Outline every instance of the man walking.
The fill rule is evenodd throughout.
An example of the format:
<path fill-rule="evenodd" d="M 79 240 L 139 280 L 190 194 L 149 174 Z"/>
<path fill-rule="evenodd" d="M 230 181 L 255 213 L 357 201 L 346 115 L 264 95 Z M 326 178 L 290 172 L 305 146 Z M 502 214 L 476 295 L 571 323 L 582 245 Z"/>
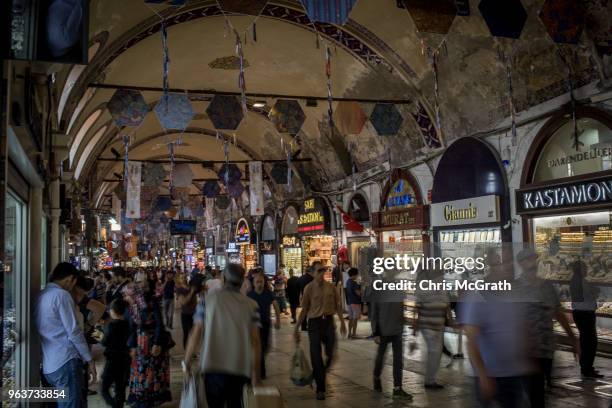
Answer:
<path fill-rule="evenodd" d="M 404 311 L 403 294 L 394 292 L 386 291 L 384 293 L 380 293 L 371 301 L 369 315 L 374 339 L 378 347 L 373 374 L 374 390 L 378 392 L 382 392 L 381 375 L 388 343 L 392 344 L 393 362 L 393 381 L 394 385 L 392 397 L 396 399 L 412 399 L 411 395 L 407 393 L 402 389 L 403 376 L 403 343 L 402 339 L 404 327 Z"/>
<path fill-rule="evenodd" d="M 312 264 L 300 278 L 300 297 L 303 297 L 304 291 L 307 285 L 313 281 L 314 271 L 312 271 L 312 267 L 316 264 Z M 301 330 L 303 331 L 307 331 L 307 319 L 304 319 L 299 326 L 301 326 Z"/>
<path fill-rule="evenodd" d="M 189 373 L 189 366 L 195 353 L 200 350 L 200 370 L 204 375 L 207 404 L 212 408 L 221 407 L 242 408 L 243 385 L 250 383 L 257 386 L 260 382 L 260 355 L 261 349 L 259 329 L 261 325 L 257 303 L 240 292 L 244 277 L 244 269 L 239 264 L 229 264 L 224 271 L 224 289 L 206 297 L 206 304 L 199 303 L 194 320 L 194 326 L 189 337 L 184 364 Z"/>
<path fill-rule="evenodd" d="M 77 321 L 75 305 L 70 293 L 77 281 L 78 271 L 71 263 L 59 263 L 53 271 L 50 277 L 50 281 L 41 293 L 36 306 L 36 324 L 41 340 L 44 378 L 49 385 L 55 388 L 61 388 L 66 390 L 67 400 L 58 400 L 58 407 L 64 407 L 77 408 L 86 406 L 82 391 L 84 387 L 84 363 L 87 364 L 90 376 L 95 380 L 96 376 L 96 369 L 87 343 Z"/>
<path fill-rule="evenodd" d="M 288 301 L 289 301 L 292 321 L 291 320 L 292 325 L 296 323 L 296 317 L 297 319 L 296 310 L 300 303 L 300 279 L 294 275 L 294 270 L 290 267 L 289 272 L 290 279 L 288 279 L 286 292 Z"/>
<path fill-rule="evenodd" d="M 334 314 L 337 314 L 341 324 L 341 335 L 346 336 L 346 326 L 342 316 L 342 305 L 340 295 L 334 286 L 323 279 L 326 270 L 321 262 L 314 262 L 309 268 L 314 280 L 305 287 L 302 299 L 302 309 L 295 330 L 295 339 L 299 344 L 300 338 L 299 327 L 304 320 L 308 318 L 308 333 L 310 345 L 310 353 L 317 390 L 316 395 L 317 400 L 324 400 L 326 388 L 325 380 L 326 372 L 333 360 L 333 355 L 336 344 L 336 336 L 334 318 Z M 324 345 L 327 359 L 324 364 L 322 355 L 321 344 Z"/>

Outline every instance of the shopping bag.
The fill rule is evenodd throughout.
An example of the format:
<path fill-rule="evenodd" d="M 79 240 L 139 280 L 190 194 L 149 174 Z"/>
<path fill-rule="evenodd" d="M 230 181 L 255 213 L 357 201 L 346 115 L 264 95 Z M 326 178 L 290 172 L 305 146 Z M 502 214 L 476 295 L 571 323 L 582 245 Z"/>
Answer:
<path fill-rule="evenodd" d="M 190 374 L 184 379 L 183 386 L 179 408 L 206 408 L 207 406 L 203 379 L 199 372 L 194 374 Z"/>
<path fill-rule="evenodd" d="M 243 408 L 284 408 L 284 404 L 279 389 L 273 386 L 259 386 L 253 387 L 249 385 L 245 385 L 243 389 Z"/>
<path fill-rule="evenodd" d="M 312 384 L 313 376 L 311 367 L 301 347 L 297 347 L 292 358 L 291 377 L 294 384 L 298 386 L 306 386 Z"/>

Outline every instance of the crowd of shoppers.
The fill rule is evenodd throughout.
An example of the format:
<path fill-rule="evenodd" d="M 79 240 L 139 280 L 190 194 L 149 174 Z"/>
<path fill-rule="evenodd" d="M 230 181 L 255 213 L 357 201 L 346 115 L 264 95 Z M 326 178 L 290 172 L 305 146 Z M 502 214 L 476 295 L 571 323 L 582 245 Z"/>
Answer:
<path fill-rule="evenodd" d="M 230 264 L 222 271 L 207 266 L 203 271 L 196 269 L 188 276 L 173 269 L 128 270 L 119 267 L 89 275 L 66 262 L 56 266 L 38 300 L 35 315 L 42 346 L 42 385 L 67 389 L 71 400 L 60 402 L 63 407 L 86 407 L 89 388 L 98 378 L 91 350 L 93 344 L 101 343 L 105 360 L 99 386 L 102 398 L 110 407 L 152 407 L 171 400 L 170 383 L 170 351 L 176 344 L 170 332 L 174 326 L 175 304 L 182 326 L 185 370 L 191 370 L 195 357 L 199 355 L 199 371 L 203 376 L 209 407 L 241 407 L 244 384 L 258 384 L 267 377 L 266 360 L 272 329 L 279 329 L 288 304 L 296 343 L 299 347 L 302 331 L 308 332 L 309 348 L 317 399 L 326 399 L 326 374 L 337 357 L 338 327 L 341 335 L 354 339 L 364 310 L 364 284 L 359 271 L 344 264 L 334 272 L 336 284 L 326 281 L 327 268 L 320 262 L 314 262 L 300 278 L 289 268 L 287 279 L 283 267 L 269 277 L 261 267 L 246 271 L 238 264 Z M 460 294 L 454 318 L 448 292 L 417 290 L 412 335 L 424 337 L 424 388 L 432 392 L 443 387 L 437 376 L 444 347 L 444 334 L 448 326 L 460 326 L 467 338 L 467 348 L 474 375 L 477 400 L 484 408 L 495 401 L 503 407 L 545 407 L 546 387 L 551 385 L 555 339 L 552 322 L 556 320 L 565 331 L 579 360 L 583 377 L 587 379 L 602 377 L 593 367 L 597 343 L 595 323 L 596 292 L 580 277 L 582 264 L 576 261 L 571 289 L 573 317 L 580 336 L 575 335 L 554 286 L 537 276 L 538 258 L 534 250 L 526 249 L 515 255 L 517 269 L 503 263 L 496 251 L 487 252 L 488 281 L 513 281 L 516 291 L 494 293 L 478 291 Z M 377 350 L 373 370 L 373 389 L 383 392 L 381 376 L 388 344 L 392 347 L 393 398 L 411 400 L 412 396 L 403 390 L 405 295 L 396 291 L 381 291 L 368 300 L 367 313 Z M 438 284 L 445 278 L 442 269 L 422 270 L 417 278 Z M 392 281 L 393 273 L 383 276 Z"/>

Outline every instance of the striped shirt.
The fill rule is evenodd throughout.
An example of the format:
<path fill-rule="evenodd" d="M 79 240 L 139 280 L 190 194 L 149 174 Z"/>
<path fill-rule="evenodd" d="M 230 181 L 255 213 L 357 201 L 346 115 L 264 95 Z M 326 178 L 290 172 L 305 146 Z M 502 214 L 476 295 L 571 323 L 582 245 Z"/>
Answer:
<path fill-rule="evenodd" d="M 416 306 L 418 310 L 419 322 L 419 329 L 425 329 L 436 330 L 440 331 L 444 330 L 449 304 L 448 294 L 446 292 L 438 291 L 422 291 L 417 294 L 417 302 Z"/>

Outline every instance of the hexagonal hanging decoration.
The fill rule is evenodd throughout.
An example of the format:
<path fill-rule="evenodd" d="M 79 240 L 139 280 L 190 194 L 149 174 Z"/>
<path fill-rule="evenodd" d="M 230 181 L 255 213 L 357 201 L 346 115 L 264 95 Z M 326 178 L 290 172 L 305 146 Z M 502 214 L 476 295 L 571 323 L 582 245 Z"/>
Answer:
<path fill-rule="evenodd" d="M 434 1 L 428 0 L 402 0 L 403 4 L 410 14 L 415 24 L 417 31 L 422 32 L 443 34 L 447 34 L 457 14 L 457 8 L 455 4 L 455 0 L 438 0 Z"/>
<path fill-rule="evenodd" d="M 209 198 L 213 198 L 217 196 L 220 192 L 220 187 L 217 181 L 209 180 L 205 182 L 205 183 L 202 187 L 202 192 L 205 197 Z"/>
<path fill-rule="evenodd" d="M 522 31 L 527 18 L 527 14 L 520 0 L 482 0 L 479 5 L 479 9 L 492 35 L 496 37 L 504 37 L 518 39 Z"/>
<path fill-rule="evenodd" d="M 388 103 L 380 103 L 375 106 L 370 118 L 370 120 L 379 135 L 393 135 L 397 134 L 403 123 L 403 117 L 395 105 Z"/>
<path fill-rule="evenodd" d="M 236 199 L 240 197 L 245 190 L 244 187 L 240 181 L 236 181 L 236 182 L 230 184 L 227 188 L 228 193 L 231 197 L 236 198 Z"/>
<path fill-rule="evenodd" d="M 206 112 L 216 129 L 233 130 L 237 129 L 244 116 L 244 114 L 240 102 L 236 96 L 222 95 L 215 95 L 208 107 Z"/>
<path fill-rule="evenodd" d="M 193 172 L 189 164 L 185 163 L 180 163 L 175 166 L 172 174 L 173 180 L 173 187 L 188 187 L 191 185 L 193 178 Z"/>
<path fill-rule="evenodd" d="M 215 206 L 220 210 L 225 210 L 230 206 L 231 202 L 230 198 L 226 195 L 220 195 L 215 198 Z"/>
<path fill-rule="evenodd" d="M 187 94 L 164 94 L 155 107 L 154 111 L 160 123 L 165 130 L 185 130 L 195 115 L 191 102 Z"/>
<path fill-rule="evenodd" d="M 539 14 L 539 17 L 546 29 L 548 33 L 555 43 L 560 43 L 577 44 L 585 24 L 583 10 L 579 3 L 575 0 L 546 0 Z"/>
<path fill-rule="evenodd" d="M 149 108 L 142 95 L 139 91 L 127 89 L 118 89 L 107 103 L 107 107 L 115 123 L 119 127 L 127 126 L 130 127 L 134 127 L 140 125 L 149 111 Z"/>
<path fill-rule="evenodd" d="M 360 103 L 351 101 L 340 101 L 333 113 L 334 121 L 341 133 L 345 135 L 350 134 L 359 134 L 362 130 L 367 120 L 367 117 Z"/>
<path fill-rule="evenodd" d="M 223 164 L 217 174 L 220 182 L 224 185 L 226 184 L 226 172 L 227 174 L 227 180 L 229 185 L 239 182 L 242 176 L 242 172 L 240 170 L 235 164 Z"/>
<path fill-rule="evenodd" d="M 250 15 L 259 16 L 263 10 L 268 1 L 269 0 L 218 0 L 220 6 L 223 11 L 227 13 L 245 14 Z"/>
<path fill-rule="evenodd" d="M 349 15 L 357 0 L 300 0 L 310 20 L 314 22 L 331 23 L 329 24 L 343 25 L 347 22 Z"/>
<path fill-rule="evenodd" d="M 279 133 L 288 133 L 295 136 L 300 130 L 305 120 L 305 115 L 298 101 L 294 100 L 280 99 L 276 101 L 274 106 L 270 111 L 269 116 L 270 120 L 274 123 Z"/>

